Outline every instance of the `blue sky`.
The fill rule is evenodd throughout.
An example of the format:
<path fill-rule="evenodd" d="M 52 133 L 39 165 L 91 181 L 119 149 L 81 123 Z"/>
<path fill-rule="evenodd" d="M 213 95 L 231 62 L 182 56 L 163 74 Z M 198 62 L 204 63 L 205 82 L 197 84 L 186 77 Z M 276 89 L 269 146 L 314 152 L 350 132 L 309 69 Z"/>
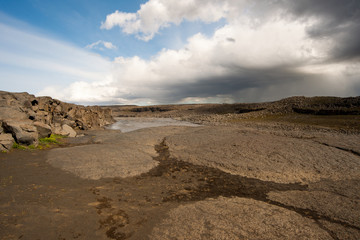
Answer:
<path fill-rule="evenodd" d="M 294 95 L 312 96 L 317 95 L 351 96 L 360 95 L 359 48 L 360 28 L 359 3 L 352 1 L 331 1 L 319 0 L 315 4 L 310 1 L 211 0 L 207 1 L 199 0 L 176 1 L 172 0 L 134 0 L 130 1 L 70 0 L 55 1 L 45 0 L 1 0 L 0 5 L 0 90 L 11 91 L 25 91 L 37 95 L 48 95 L 66 101 L 87 104 L 140 104 L 218 102 L 241 102 L 274 100 Z"/>
<path fill-rule="evenodd" d="M 101 22 L 104 21 L 107 14 L 119 9 L 126 11 L 136 11 L 143 1 L 118 1 L 78 0 L 74 1 L 70 0 L 59 1 L 39 0 L 21 0 L 17 1 L 7 0 L 0 1 L 1 21 L 6 22 L 16 27 L 29 27 L 43 34 L 58 40 L 66 41 L 80 47 L 84 47 L 101 39 L 105 41 L 112 41 L 119 47 L 114 51 L 99 51 L 100 54 L 112 58 L 119 55 L 129 56 L 136 55 L 149 56 L 160 49 L 158 46 L 146 46 L 143 42 L 121 33 L 117 28 L 111 31 L 105 31 L 100 29 Z"/>
<path fill-rule="evenodd" d="M 207 34 L 211 34 L 216 27 L 225 23 L 221 22 L 206 24 L 199 21 L 195 22 L 186 22 L 173 29 L 167 29 L 157 36 L 155 40 L 150 43 L 139 40 L 130 35 L 122 33 L 119 29 L 104 30 L 100 28 L 102 22 L 105 21 L 105 17 L 116 10 L 127 12 L 136 12 L 141 4 L 145 3 L 147 0 L 136 0 L 128 1 L 108 0 L 104 1 L 96 0 L 64 0 L 60 1 L 38 0 L 2 0 L 0 3 L 0 21 L 16 27 L 30 28 L 52 38 L 68 42 L 80 47 L 84 47 L 101 39 L 101 40 L 113 43 L 117 48 L 110 51 L 93 49 L 93 51 L 103 56 L 111 58 L 122 56 L 126 57 L 137 56 L 145 58 L 149 58 L 155 54 L 163 48 L 181 48 L 189 36 L 201 31 Z"/>

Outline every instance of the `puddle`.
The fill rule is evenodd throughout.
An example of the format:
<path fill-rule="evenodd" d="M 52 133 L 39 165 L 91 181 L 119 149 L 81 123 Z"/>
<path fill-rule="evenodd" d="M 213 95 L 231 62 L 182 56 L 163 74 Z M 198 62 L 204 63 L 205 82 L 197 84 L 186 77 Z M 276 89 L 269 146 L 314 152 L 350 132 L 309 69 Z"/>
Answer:
<path fill-rule="evenodd" d="M 191 123 L 189 122 L 176 120 L 171 118 L 145 118 L 129 117 L 125 117 L 119 118 L 121 117 L 115 119 L 117 122 L 107 127 L 109 129 L 117 130 L 121 130 L 121 132 L 129 132 L 134 131 L 139 129 L 155 127 L 172 126 L 182 126 L 197 127 L 201 125 Z"/>

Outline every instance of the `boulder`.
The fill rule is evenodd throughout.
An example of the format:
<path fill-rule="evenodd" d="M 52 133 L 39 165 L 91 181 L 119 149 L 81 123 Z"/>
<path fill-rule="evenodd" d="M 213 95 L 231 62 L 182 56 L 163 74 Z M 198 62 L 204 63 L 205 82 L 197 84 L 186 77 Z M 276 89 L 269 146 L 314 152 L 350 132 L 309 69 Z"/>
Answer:
<path fill-rule="evenodd" d="M 39 136 L 39 138 L 43 138 L 50 137 L 50 136 L 52 132 L 52 130 L 50 126 L 41 122 L 34 122 L 34 126 L 35 126 L 38 132 Z"/>
<path fill-rule="evenodd" d="M 15 121 L 4 121 L 3 124 L 4 132 L 9 133 L 11 133 L 16 142 L 20 144 L 29 145 L 37 145 L 38 143 L 38 134 L 37 129 L 33 124 L 32 126 L 32 122 L 24 121 L 19 122 Z"/>
<path fill-rule="evenodd" d="M 77 134 L 75 130 L 68 125 L 66 124 L 61 125 L 63 126 L 58 125 L 53 128 L 53 132 L 56 134 L 70 137 L 76 137 Z"/>
<path fill-rule="evenodd" d="M 75 130 L 68 125 L 67 124 L 63 124 L 65 125 L 62 125 L 62 128 L 65 133 L 66 131 L 66 136 L 72 137 L 76 137 L 77 134 Z"/>
<path fill-rule="evenodd" d="M 7 151 L 11 149 L 14 143 L 14 140 L 11 134 L 9 134 L 3 133 L 5 134 L 0 134 L 0 151 Z"/>

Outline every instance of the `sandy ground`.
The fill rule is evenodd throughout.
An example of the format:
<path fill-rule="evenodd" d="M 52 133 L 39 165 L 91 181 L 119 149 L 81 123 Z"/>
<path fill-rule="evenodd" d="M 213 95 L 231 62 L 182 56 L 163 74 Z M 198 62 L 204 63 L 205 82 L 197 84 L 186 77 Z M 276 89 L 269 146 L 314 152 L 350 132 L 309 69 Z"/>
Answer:
<path fill-rule="evenodd" d="M 42 151 L 16 151 L 0 155 L 0 239 L 360 239 L 360 162 L 359 135 L 327 131 L 299 131 L 295 129 L 261 128 L 238 124 L 230 126 L 177 127 L 173 126 L 150 128 L 124 133 L 112 130 L 93 131 L 85 132 L 85 136 L 67 140 L 63 147 Z"/>

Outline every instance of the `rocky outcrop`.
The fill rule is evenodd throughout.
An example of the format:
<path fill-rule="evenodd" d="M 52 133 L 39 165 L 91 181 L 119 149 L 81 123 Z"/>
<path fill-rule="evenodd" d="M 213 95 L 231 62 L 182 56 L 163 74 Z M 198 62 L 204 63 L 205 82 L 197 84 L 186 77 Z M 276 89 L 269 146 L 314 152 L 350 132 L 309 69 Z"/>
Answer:
<path fill-rule="evenodd" d="M 8 139 L 9 133 L 13 138 L 13 140 L 20 144 L 31 145 L 37 145 L 38 138 L 49 137 L 51 133 L 55 133 L 71 137 L 76 137 L 76 130 L 98 129 L 114 122 L 110 109 L 101 108 L 97 106 L 89 106 L 87 107 L 79 105 L 67 103 L 48 97 L 36 97 L 27 93 L 13 93 L 0 91 L 0 129 L 1 139 Z M 0 144 L 3 144 L 1 140 Z M 7 142 L 5 145 L 8 146 Z"/>

